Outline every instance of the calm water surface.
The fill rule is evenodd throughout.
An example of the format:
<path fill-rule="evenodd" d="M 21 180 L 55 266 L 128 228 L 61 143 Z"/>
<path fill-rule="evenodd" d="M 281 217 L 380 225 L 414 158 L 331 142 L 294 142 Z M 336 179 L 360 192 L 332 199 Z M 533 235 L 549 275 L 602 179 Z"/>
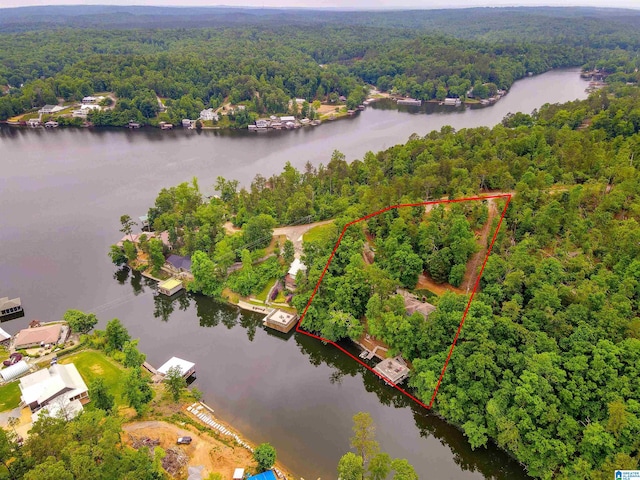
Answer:
<path fill-rule="evenodd" d="M 338 458 L 348 450 L 352 415 L 360 410 L 372 413 L 382 448 L 395 457 L 408 458 L 422 478 L 456 479 L 473 478 L 526 479 L 520 466 L 494 447 L 472 452 L 464 436 L 403 396 L 333 348 L 301 335 L 280 336 L 262 329 L 261 317 L 200 297 L 186 295 L 172 302 L 154 297 L 147 281 L 125 270 L 116 271 L 107 258 L 108 247 L 119 239 L 119 217 L 126 212 L 134 218 L 147 212 L 159 190 L 198 176 L 201 188 L 208 194 L 217 176 L 237 179 L 247 185 L 257 172 L 265 176 L 280 171 L 287 160 L 300 169 L 308 161 L 316 165 L 328 162 L 334 149 L 343 152 L 349 161 L 405 141 L 413 132 L 422 135 L 448 124 L 457 129 L 497 124 L 508 112 L 530 112 L 544 104 L 584 98 L 586 85 L 575 70 L 554 71 L 517 82 L 506 97 L 492 107 L 466 110 L 429 105 L 423 109 L 387 110 L 382 103 L 350 119 L 290 132 L 251 133 L 247 132 L 59 129 L 52 131 L 0 127 L 0 295 L 22 296 L 26 316 L 2 324 L 2 328 L 14 334 L 32 319 L 57 320 L 68 308 L 95 311 L 103 326 L 110 318 L 120 318 L 156 367 L 173 355 L 197 362 L 197 383 L 216 412 L 256 442 L 271 441 L 286 465 L 305 478 L 333 479 Z"/>

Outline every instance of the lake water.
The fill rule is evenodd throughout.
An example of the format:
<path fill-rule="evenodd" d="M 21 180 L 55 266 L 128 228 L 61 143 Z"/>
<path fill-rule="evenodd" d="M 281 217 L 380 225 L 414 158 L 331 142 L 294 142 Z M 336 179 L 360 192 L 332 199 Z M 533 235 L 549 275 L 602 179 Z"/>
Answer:
<path fill-rule="evenodd" d="M 587 84 L 575 70 L 559 70 L 516 82 L 508 95 L 490 108 L 462 109 L 429 105 L 422 109 L 388 110 L 380 103 L 352 118 L 298 130 L 263 133 L 174 130 L 79 129 L 33 130 L 0 126 L 0 296 L 21 296 L 26 316 L 1 324 L 12 335 L 33 319 L 56 320 L 70 307 L 98 313 L 101 328 L 110 318 L 120 318 L 155 367 L 174 355 L 197 362 L 197 384 L 218 414 L 256 442 L 270 441 L 277 449 L 280 459 L 297 474 L 309 478 L 335 479 L 335 467 L 341 455 L 349 450 L 352 415 L 362 410 L 372 413 L 382 448 L 394 457 L 408 458 L 422 478 L 527 478 L 522 468 L 495 447 L 472 451 L 464 435 L 414 403 L 336 349 L 299 334 L 277 335 L 262 328 L 261 317 L 205 298 L 185 295 L 175 301 L 154 297 L 148 281 L 125 270 L 117 271 L 107 257 L 109 246 L 121 238 L 119 216 L 126 213 L 135 218 L 147 212 L 159 190 L 197 176 L 202 190 L 210 194 L 217 175 L 239 180 L 246 186 L 257 173 L 267 176 L 280 171 L 287 160 L 300 169 L 306 162 L 327 164 L 334 150 L 342 151 L 349 161 L 405 141 L 413 132 L 422 135 L 448 124 L 457 129 L 498 124 L 508 112 L 530 112 L 543 104 L 585 98 Z"/>

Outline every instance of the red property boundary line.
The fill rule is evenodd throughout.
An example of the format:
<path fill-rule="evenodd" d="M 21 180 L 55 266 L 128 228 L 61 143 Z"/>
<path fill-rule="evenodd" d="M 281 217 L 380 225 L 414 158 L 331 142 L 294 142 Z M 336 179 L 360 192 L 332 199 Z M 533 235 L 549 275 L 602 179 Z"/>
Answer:
<path fill-rule="evenodd" d="M 512 196 L 511 194 L 500 194 L 498 195 L 473 197 L 458 199 L 433 201 L 410 204 L 401 204 L 390 206 L 350 222 L 345 225 L 339 237 L 305 308 L 296 326 L 295 331 L 332 345 L 362 365 L 423 407 L 431 409 L 455 347 L 473 299 L 475 295 L 488 258 L 495 242 Z M 428 405 L 423 402 L 383 375 L 379 373 L 336 343 L 302 329 L 301 324 L 311 304 L 347 229 L 353 225 L 385 212 L 404 207 L 417 207 L 431 205 L 488 200 L 502 198 L 507 200 L 483 262 L 467 304 L 443 366 L 435 389 Z"/>

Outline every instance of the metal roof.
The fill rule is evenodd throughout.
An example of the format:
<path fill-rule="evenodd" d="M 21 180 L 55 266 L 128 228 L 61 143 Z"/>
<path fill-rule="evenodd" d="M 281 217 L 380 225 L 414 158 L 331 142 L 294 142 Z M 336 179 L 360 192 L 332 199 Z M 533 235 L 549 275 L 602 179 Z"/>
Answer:
<path fill-rule="evenodd" d="M 11 366 L 7 367 L 0 371 L 0 375 L 4 381 L 8 381 L 18 377 L 23 374 L 27 372 L 30 368 L 26 361 L 22 360 L 17 363 Z"/>
<path fill-rule="evenodd" d="M 190 362 L 186 360 L 181 359 L 177 357 L 173 357 L 167 361 L 167 362 L 157 369 L 158 372 L 166 375 L 171 367 L 179 367 L 183 375 L 195 366 L 195 363 Z"/>
<path fill-rule="evenodd" d="M 270 470 L 267 471 L 250 477 L 246 480 L 277 480 L 274 472 Z"/>
<path fill-rule="evenodd" d="M 174 288 L 178 286 L 182 286 L 182 282 L 179 280 L 175 278 L 171 278 L 164 281 L 159 284 L 159 288 L 163 288 L 168 290 L 172 290 Z"/>

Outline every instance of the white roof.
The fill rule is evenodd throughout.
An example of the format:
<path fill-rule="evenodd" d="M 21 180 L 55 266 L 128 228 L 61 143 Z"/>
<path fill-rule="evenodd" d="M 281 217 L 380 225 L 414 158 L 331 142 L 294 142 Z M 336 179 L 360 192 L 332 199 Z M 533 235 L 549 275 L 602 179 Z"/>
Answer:
<path fill-rule="evenodd" d="M 6 381 L 16 378 L 25 373 L 29 370 L 29 366 L 25 360 L 22 360 L 11 366 L 7 367 L 0 371 L 0 376 Z"/>
<path fill-rule="evenodd" d="M 44 403 L 64 392 L 66 396 L 71 397 L 76 396 L 89 390 L 74 364 L 56 364 L 47 369 L 43 369 L 25 377 L 20 380 L 20 386 L 22 393 L 22 399 L 27 405 L 36 402 L 40 404 Z"/>
<path fill-rule="evenodd" d="M 306 271 L 307 267 L 297 258 L 295 258 L 290 267 L 288 274 L 294 277 L 297 275 L 298 271 Z"/>
<path fill-rule="evenodd" d="M 9 334 L 1 328 L 0 329 L 0 341 L 5 340 L 11 338 L 11 335 Z"/>
<path fill-rule="evenodd" d="M 284 116 L 280 117 L 280 119 L 282 122 L 286 122 L 290 121 L 293 122 L 295 121 L 295 117 L 293 116 Z"/>
<path fill-rule="evenodd" d="M 67 397 L 61 397 L 59 401 L 57 400 L 45 406 L 32 414 L 32 421 L 34 422 L 44 415 L 54 418 L 61 416 L 63 407 L 65 410 L 64 415 L 69 419 L 73 418 L 79 414 L 83 409 L 82 403 L 77 399 L 70 402 Z"/>
<path fill-rule="evenodd" d="M 234 480 L 239 479 L 243 479 L 244 475 L 244 469 L 242 468 L 235 468 L 234 472 L 233 477 Z"/>
<path fill-rule="evenodd" d="M 162 374 L 166 375 L 171 368 L 176 366 L 180 368 L 180 370 L 183 375 L 194 367 L 196 364 L 176 357 L 173 357 L 160 367 L 159 367 L 157 371 Z"/>

